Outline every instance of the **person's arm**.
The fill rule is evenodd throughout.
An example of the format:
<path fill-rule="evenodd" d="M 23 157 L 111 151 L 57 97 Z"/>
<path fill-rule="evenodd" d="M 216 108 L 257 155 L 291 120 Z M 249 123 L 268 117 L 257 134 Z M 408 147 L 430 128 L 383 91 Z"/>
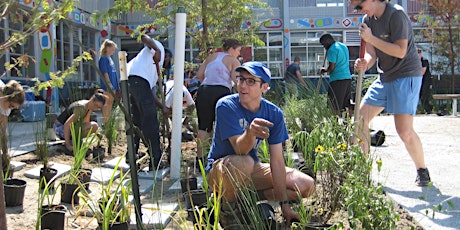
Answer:
<path fill-rule="evenodd" d="M 151 49 L 154 49 L 155 51 L 155 55 L 154 53 L 153 59 L 155 63 L 160 63 L 161 59 L 161 51 L 155 43 L 155 41 L 147 35 L 143 34 L 145 35 L 142 35 L 141 39 L 144 44 Z"/>
<path fill-rule="evenodd" d="M 275 144 L 269 145 L 270 157 L 270 166 L 272 174 L 272 179 L 273 187 L 276 199 L 280 202 L 281 208 L 288 227 L 293 220 L 300 220 L 299 216 L 290 206 L 288 202 L 289 198 L 286 192 L 287 188 L 286 183 L 286 173 L 285 164 L 282 151 L 282 143 Z"/>
<path fill-rule="evenodd" d="M 154 101 L 157 107 L 159 107 L 161 109 L 164 116 L 169 116 L 170 112 L 170 109 L 165 106 L 160 100 L 152 88 L 152 93 L 154 97 Z"/>
<path fill-rule="evenodd" d="M 394 57 L 401 58 L 401 59 L 405 57 L 407 52 L 408 43 L 408 39 L 399 39 L 393 42 L 388 42 L 377 37 L 373 35 L 371 29 L 364 23 L 362 23 L 359 30 L 360 30 L 361 37 L 365 42 L 366 40 L 367 45 L 371 45 L 376 48 L 389 55 Z"/>
<path fill-rule="evenodd" d="M 254 146 L 257 137 L 264 139 L 268 138 L 270 136 L 268 127 L 272 127 L 274 125 L 271 122 L 261 118 L 255 118 L 251 123 L 247 129 L 240 135 L 236 135 L 229 138 L 229 140 L 236 154 L 241 155 L 247 155 Z"/>
<path fill-rule="evenodd" d="M 301 84 L 305 87 L 307 87 L 307 86 L 303 78 L 299 69 L 297 70 L 296 71 L 296 75 Z"/>
<path fill-rule="evenodd" d="M 422 59 L 422 76 L 425 75 L 427 68 L 427 62 L 429 62 Z"/>
<path fill-rule="evenodd" d="M 75 114 L 72 114 L 66 121 L 64 124 L 64 135 L 65 145 L 68 150 L 73 151 L 73 145 L 71 139 L 71 124 L 74 122 L 75 118 Z"/>
<path fill-rule="evenodd" d="M 354 66 L 355 70 L 360 71 L 366 71 L 375 64 L 376 60 L 376 54 L 375 49 L 372 45 L 368 44 L 366 44 L 365 49 L 365 54 L 364 58 L 360 58 L 356 59 Z"/>
<path fill-rule="evenodd" d="M 235 69 L 240 66 L 241 66 L 241 64 L 236 58 L 232 58 L 234 59 L 231 64 L 231 66 L 229 70 L 230 70 L 230 76 L 236 87 L 237 83 L 237 79 L 236 78 L 239 74 Z"/>
<path fill-rule="evenodd" d="M 321 69 L 321 74 L 326 73 L 324 72 L 331 73 L 335 68 L 336 64 L 333 62 L 329 62 L 328 64 L 328 68 L 324 69 L 325 68 Z"/>
<path fill-rule="evenodd" d="M 206 59 L 199 68 L 197 74 L 198 75 L 196 75 L 200 82 L 204 82 L 203 81 L 205 77 L 205 71 L 208 63 L 215 59 L 217 57 L 217 53 L 215 53 L 207 57 Z"/>

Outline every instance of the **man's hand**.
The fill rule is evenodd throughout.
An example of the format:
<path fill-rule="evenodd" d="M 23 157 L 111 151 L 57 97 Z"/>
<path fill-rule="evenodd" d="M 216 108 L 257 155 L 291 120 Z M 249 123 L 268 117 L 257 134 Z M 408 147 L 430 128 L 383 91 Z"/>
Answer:
<path fill-rule="evenodd" d="M 366 71 L 367 69 L 367 67 L 368 63 L 366 59 L 362 58 L 358 58 L 358 60 L 357 58 L 354 64 L 354 69 L 357 71 Z"/>
<path fill-rule="evenodd" d="M 360 35 L 363 40 L 367 42 L 368 41 L 370 40 L 373 35 L 372 36 L 372 32 L 370 28 L 364 23 L 362 23 L 359 28 Z"/>
<path fill-rule="evenodd" d="M 269 137 L 269 127 L 271 127 L 274 125 L 271 122 L 261 118 L 255 118 L 251 123 L 249 127 L 248 128 L 248 133 L 254 136 L 265 139 Z"/>
<path fill-rule="evenodd" d="M 322 69 L 321 67 L 320 74 L 323 74 L 327 72 L 327 69 L 323 67 Z"/>
<path fill-rule="evenodd" d="M 162 112 L 163 112 L 163 116 L 165 117 L 169 117 L 169 116 L 172 112 L 172 110 L 171 110 L 167 107 L 163 105 Z"/>
<path fill-rule="evenodd" d="M 290 227 L 291 223 L 296 220 L 298 221 L 300 220 L 300 216 L 293 210 L 292 209 L 289 205 L 290 204 L 283 204 L 281 208 L 283 213 L 283 215 L 286 221 L 286 226 L 289 227 Z"/>

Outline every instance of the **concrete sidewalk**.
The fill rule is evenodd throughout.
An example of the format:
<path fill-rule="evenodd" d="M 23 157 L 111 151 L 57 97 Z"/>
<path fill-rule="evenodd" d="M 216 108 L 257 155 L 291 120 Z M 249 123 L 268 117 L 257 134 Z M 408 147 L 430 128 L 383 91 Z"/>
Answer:
<path fill-rule="evenodd" d="M 377 173 L 377 168 L 374 164 L 373 179 L 382 183 L 387 194 L 410 213 L 414 218 L 425 229 L 441 230 L 460 229 L 460 178 L 459 174 L 460 170 L 459 164 L 460 154 L 460 117 L 429 115 L 419 115 L 414 118 L 414 128 L 422 141 L 425 154 L 425 160 L 433 183 L 433 187 L 417 187 L 414 183 L 416 176 L 415 166 L 406 150 L 395 129 L 393 116 L 378 116 L 372 121 L 371 128 L 384 131 L 386 135 L 386 140 L 383 146 L 370 149 L 374 159 L 381 159 L 383 163 L 381 172 Z M 433 208 L 442 204 L 442 211 L 433 214 Z"/>

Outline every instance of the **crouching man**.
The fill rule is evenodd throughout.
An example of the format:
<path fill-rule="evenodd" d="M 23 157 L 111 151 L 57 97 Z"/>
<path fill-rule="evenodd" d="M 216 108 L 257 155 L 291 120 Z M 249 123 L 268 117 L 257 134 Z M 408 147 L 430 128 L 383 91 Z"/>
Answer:
<path fill-rule="evenodd" d="M 239 74 L 237 81 L 238 94 L 229 95 L 219 100 L 216 106 L 216 121 L 212 144 L 208 157 L 208 163 L 206 168 L 208 185 L 215 191 L 219 191 L 221 186 L 223 198 L 220 223 L 223 228 L 236 225 L 237 220 L 233 216 L 235 205 L 243 188 L 256 188 L 260 199 L 279 201 L 287 225 L 289 226 L 292 220 L 299 220 L 299 216 L 291 207 L 288 201 L 310 196 L 315 190 L 314 180 L 309 176 L 295 169 L 286 167 L 282 151 L 282 142 L 288 139 L 288 134 L 283 113 L 280 108 L 261 96 L 268 90 L 271 76 L 270 70 L 260 62 L 248 62 L 235 69 Z M 261 163 L 257 153 L 260 145 L 263 140 L 268 139 L 270 158 L 270 163 Z"/>

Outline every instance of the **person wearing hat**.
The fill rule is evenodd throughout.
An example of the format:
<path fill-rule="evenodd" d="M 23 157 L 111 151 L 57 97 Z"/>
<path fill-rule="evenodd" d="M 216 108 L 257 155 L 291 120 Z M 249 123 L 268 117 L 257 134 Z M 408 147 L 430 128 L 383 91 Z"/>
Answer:
<path fill-rule="evenodd" d="M 222 191 L 223 200 L 221 214 L 220 223 L 223 228 L 238 223 L 232 212 L 238 210 L 237 197 L 242 188 L 252 188 L 256 190 L 260 199 L 279 201 L 288 226 L 294 220 L 299 220 L 299 215 L 289 206 L 289 201 L 298 199 L 298 196 L 309 197 L 315 190 L 314 181 L 311 177 L 295 169 L 286 167 L 282 151 L 282 143 L 288 139 L 288 132 L 284 120 L 284 115 L 280 108 L 264 98 L 263 94 L 268 90 L 271 76 L 270 70 L 260 62 L 247 62 L 235 69 L 239 73 L 237 80 L 238 94 L 234 94 L 223 97 L 216 104 L 216 123 L 210 151 L 208 155 L 208 163 L 206 167 L 207 179 L 210 188 L 216 191 Z M 261 163 L 257 154 L 260 144 L 266 139 L 268 143 L 270 155 L 270 163 Z"/>

